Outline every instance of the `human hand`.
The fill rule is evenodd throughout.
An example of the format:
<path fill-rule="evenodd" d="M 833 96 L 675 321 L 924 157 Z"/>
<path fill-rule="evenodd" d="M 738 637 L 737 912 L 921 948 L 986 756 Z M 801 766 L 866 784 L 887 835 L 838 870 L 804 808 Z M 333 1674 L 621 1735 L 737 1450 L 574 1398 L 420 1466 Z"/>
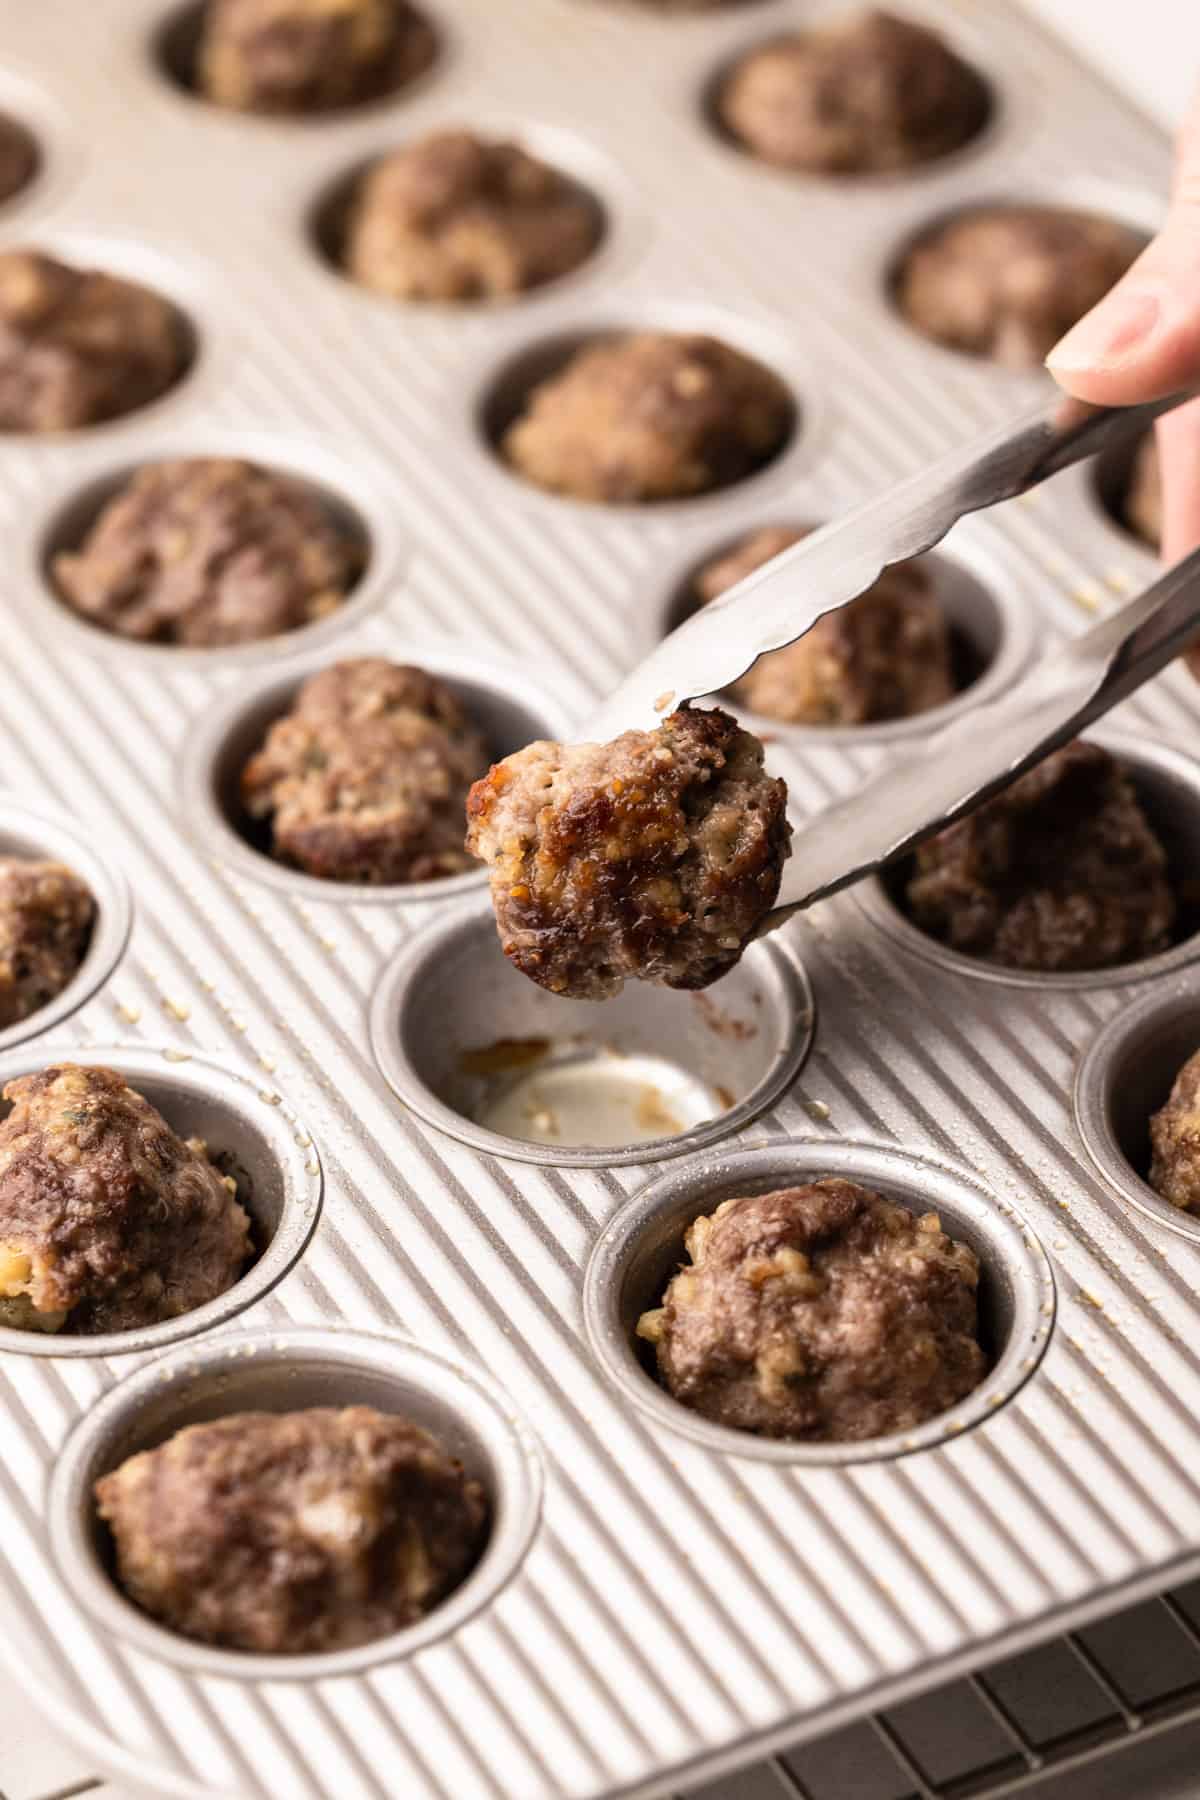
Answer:
<path fill-rule="evenodd" d="M 1200 384 L 1200 94 L 1180 137 L 1172 200 L 1164 227 L 1114 288 L 1059 343 L 1046 360 L 1051 373 L 1069 394 L 1102 405 L 1127 405 Z M 1157 424 L 1163 485 L 1162 557 L 1169 565 L 1200 544 L 1200 400 L 1175 410 Z"/>

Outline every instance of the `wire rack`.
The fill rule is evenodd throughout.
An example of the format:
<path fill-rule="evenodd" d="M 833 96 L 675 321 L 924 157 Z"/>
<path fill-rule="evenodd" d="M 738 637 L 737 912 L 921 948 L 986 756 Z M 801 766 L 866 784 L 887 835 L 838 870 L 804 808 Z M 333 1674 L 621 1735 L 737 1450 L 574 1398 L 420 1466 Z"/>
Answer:
<path fill-rule="evenodd" d="M 1186 1725 L 1200 1726 L 1200 1586 L 1200 1580 L 929 1693 L 675 1800 L 999 1800 L 1008 1795 L 1050 1793 L 1065 1800 L 1097 1800 L 1099 1779 L 1105 1775 L 1104 1794 L 1136 1800 L 1179 1800 L 1200 1790 L 1189 1773 L 1200 1765 Z M 13 1786 L 0 1759 L 0 1800 L 135 1800 L 128 1791 L 55 1762 L 47 1727 L 45 1777 L 39 1781 L 36 1755 L 28 1757 Z M 0 1695 L 0 1718 L 9 1698 Z"/>

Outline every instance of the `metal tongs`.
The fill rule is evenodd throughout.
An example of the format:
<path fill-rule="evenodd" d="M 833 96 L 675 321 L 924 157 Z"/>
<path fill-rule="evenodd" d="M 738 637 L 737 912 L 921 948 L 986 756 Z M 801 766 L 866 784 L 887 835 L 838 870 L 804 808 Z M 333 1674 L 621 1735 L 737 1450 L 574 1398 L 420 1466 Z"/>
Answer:
<path fill-rule="evenodd" d="M 1060 396 L 1013 425 L 989 432 L 784 552 L 682 624 L 623 683 L 589 722 L 588 739 L 602 742 L 631 727 L 650 728 L 677 706 L 723 690 L 744 673 L 759 655 L 797 640 L 822 616 L 847 604 L 873 584 L 884 567 L 933 548 L 960 517 L 1023 493 L 1074 462 L 1135 440 L 1156 417 L 1195 396 L 1185 393 L 1137 406 L 1105 410 Z M 1163 575 L 1146 592 L 1034 664 L 1015 689 L 957 717 L 916 749 L 896 758 L 854 793 L 804 822 L 785 870 L 779 900 L 762 929 L 772 929 L 794 913 L 876 871 L 988 799 L 1124 699 L 1168 664 L 1200 629 L 1200 549 Z"/>

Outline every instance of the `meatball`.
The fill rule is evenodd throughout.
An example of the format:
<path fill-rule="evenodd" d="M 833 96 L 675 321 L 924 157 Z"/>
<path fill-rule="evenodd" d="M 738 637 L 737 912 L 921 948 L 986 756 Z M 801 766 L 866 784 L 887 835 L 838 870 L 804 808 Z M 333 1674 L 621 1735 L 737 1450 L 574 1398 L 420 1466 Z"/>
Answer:
<path fill-rule="evenodd" d="M 1162 533 L 1162 494 L 1159 455 L 1155 434 L 1151 431 L 1142 440 L 1135 454 L 1121 508 L 1123 520 L 1130 530 L 1156 551 L 1160 548 Z"/>
<path fill-rule="evenodd" d="M 828 26 L 775 39 L 744 55 L 722 82 L 717 99 L 718 114 L 729 131 L 759 159 L 793 169 L 830 174 L 894 171 L 925 163 L 959 149 L 981 129 L 990 108 L 987 86 L 933 31 L 874 8 Z"/>
<path fill-rule="evenodd" d="M 79 548 L 56 555 L 52 571 L 64 599 L 89 622 L 115 634 L 142 641 L 201 647 L 244 643 L 291 631 L 328 615 L 342 603 L 364 566 L 363 544 L 302 481 L 231 457 L 156 462 L 139 469 L 104 507 Z"/>
<path fill-rule="evenodd" d="M 6 114 L 0 114 L 0 205 L 8 201 L 30 182 L 37 170 L 40 159 L 37 144 L 25 127 Z"/>
<path fill-rule="evenodd" d="M 427 17 L 407 0 L 208 0 L 197 62 L 197 86 L 212 102 L 234 109 L 277 114 L 319 113 L 368 101 L 406 85 L 427 70 L 437 54 L 437 36 Z"/>
<path fill-rule="evenodd" d="M 159 397 L 183 372 L 189 358 L 180 316 L 169 302 L 142 285 L 101 272 L 82 270 L 35 251 L 15 249 L 0 252 L 0 431 L 50 433 L 79 428 L 121 416 Z"/>
<path fill-rule="evenodd" d="M 0 1030 L 19 1023 L 45 1006 L 70 983 L 84 960 L 91 938 L 96 909 L 92 893 L 71 869 L 51 861 L 2 856 L 0 860 Z"/>
<path fill-rule="evenodd" d="M 10 1326 L 77 1333 L 121 1332 L 172 1319 L 214 1299 L 234 1284 L 251 1251 L 249 1218 L 236 1198 L 236 1182 L 217 1171 L 200 1139 L 182 1140 L 149 1102 L 111 1069 L 61 1064 L 10 1082 L 3 1092 L 12 1109 L 0 1125 L 0 1322 Z"/>
<path fill-rule="evenodd" d="M 950 636 L 929 576 L 917 560 L 887 568 L 872 588 L 848 605 L 821 618 L 795 643 L 763 656 L 732 686 L 731 695 L 760 716 L 789 723 L 855 725 L 912 716 L 947 702 L 955 693 Z M 710 601 L 801 540 L 807 533 L 776 527 L 756 530 L 729 552 L 702 568 L 693 583 L 700 603 Z"/>
<path fill-rule="evenodd" d="M 1148 1182 L 1169 1203 L 1182 1210 L 1200 1210 L 1200 1050 L 1185 1062 L 1176 1075 L 1168 1100 L 1150 1119 L 1149 1128 L 1152 1156 Z"/>
<path fill-rule="evenodd" d="M 1105 968 L 1159 953 L 1170 945 L 1177 909 L 1164 848 L 1144 815 L 1131 779 L 1109 753 L 1094 743 L 1075 741 L 1046 759 L 982 807 L 918 848 L 906 893 L 911 917 L 920 928 L 959 952 L 1009 967 L 1054 972 Z"/>
<path fill-rule="evenodd" d="M 604 503 L 652 502 L 692 496 L 732 484 L 759 469 L 785 445 L 794 424 L 793 407 L 783 382 L 758 362 L 710 336 L 647 331 L 608 338 L 579 349 L 560 372 L 537 385 L 501 440 L 502 453 L 524 478 L 552 492 Z"/>
<path fill-rule="evenodd" d="M 262 746 L 246 763 L 241 780 L 243 803 L 252 820 L 269 821 L 273 856 L 313 875 L 336 881 L 375 884 L 401 884 L 448 876 L 471 867 L 463 842 L 465 801 L 470 784 L 487 767 L 487 747 L 447 684 L 425 671 L 372 657 L 339 662 L 304 681 L 291 710 L 272 725 Z"/>
<path fill-rule="evenodd" d="M 691 1261 L 668 1283 L 661 1307 L 642 1315 L 637 1330 L 655 1348 L 659 1377 L 677 1400 L 720 1425 L 775 1438 L 845 1443 L 910 1430 L 957 1404 L 980 1383 L 987 1367 L 977 1323 L 978 1260 L 970 1248 L 946 1236 L 934 1211 L 919 1217 L 856 1183 L 834 1177 L 766 1194 L 728 1199 L 690 1226 L 684 1241 Z"/>
<path fill-rule="evenodd" d="M 610 744 L 573 746 L 536 742 L 493 768 L 469 793 L 467 847 L 490 866 L 491 893 L 504 952 L 522 972 L 554 993 L 598 1000 L 617 994 L 628 977 L 680 988 L 704 988 L 732 968 L 775 900 L 789 847 L 785 783 L 764 773 L 762 745 L 723 711 L 681 709 L 652 731 L 627 731 Z"/>
<path fill-rule="evenodd" d="M 487 140 L 467 131 L 440 131 L 382 159 L 364 177 L 352 207 L 344 252 L 346 270 L 361 284 L 397 300 L 454 301 L 510 297 L 575 269 L 595 249 L 601 230 L 599 207 L 570 180 L 514 143 Z"/>
<path fill-rule="evenodd" d="M 484 1546 L 489 1510 L 484 1490 L 429 1433 L 405 1419 L 354 1406 L 289 1412 L 237 1414 L 181 1430 L 157 1448 L 136 1454 L 94 1484 L 98 1510 L 115 1539 L 117 1576 L 129 1598 L 151 1616 L 192 1640 L 260 1654 L 309 1654 L 345 1650 L 419 1622 L 469 1573 Z"/>
<path fill-rule="evenodd" d="M 1128 268 L 1142 248 L 1142 236 L 1120 223 L 1086 213 L 1045 206 L 993 206 L 960 213 L 923 235 L 905 256 L 897 277 L 896 298 L 901 312 L 918 331 L 942 345 L 988 358 L 1011 369 L 1037 368 L 1060 337 L 1099 300 Z"/>

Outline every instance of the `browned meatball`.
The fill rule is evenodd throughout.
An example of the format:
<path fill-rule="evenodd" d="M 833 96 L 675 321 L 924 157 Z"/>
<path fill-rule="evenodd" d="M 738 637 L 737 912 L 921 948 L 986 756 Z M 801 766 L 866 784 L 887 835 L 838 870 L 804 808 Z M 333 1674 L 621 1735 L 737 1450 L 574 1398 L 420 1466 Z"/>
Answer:
<path fill-rule="evenodd" d="M 410 1421 L 358 1406 L 289 1412 L 237 1414 L 181 1430 L 157 1448 L 139 1453 L 95 1483 L 98 1510 L 116 1541 L 118 1579 L 133 1603 L 177 1632 L 202 1642 L 260 1654 L 311 1654 L 349 1649 L 418 1622 L 466 1577 L 484 1547 L 489 1510 L 484 1490 L 432 1436 Z"/>
<path fill-rule="evenodd" d="M 682 709 L 652 731 L 627 731 L 610 744 L 569 746 L 540 741 L 509 757 L 471 789 L 467 846 L 488 865 L 501 945 L 516 967 L 551 992 L 599 1000 L 617 993 L 629 977 L 681 988 L 704 988 L 732 968 L 775 899 L 789 847 L 785 783 L 764 773 L 762 745 L 722 711 Z"/>
<path fill-rule="evenodd" d="M 40 160 L 37 144 L 29 131 L 16 120 L 5 114 L 0 114 L 0 205 L 9 200 L 28 184 L 36 172 Z"/>
<path fill-rule="evenodd" d="M 896 299 L 902 313 L 920 333 L 944 345 L 990 359 L 1011 369 L 1038 367 L 1060 337 L 1090 309 L 1126 271 L 1142 247 L 1142 236 L 1116 221 L 1081 212 L 1046 206 L 989 206 L 958 214 L 923 235 L 905 256 L 897 278 Z"/>
<path fill-rule="evenodd" d="M 794 169 L 832 174 L 892 171 L 923 164 L 960 148 L 980 130 L 990 109 L 986 84 L 933 31 L 874 8 L 820 28 L 775 39 L 744 55 L 722 82 L 716 104 L 721 121 L 757 158 Z"/>
<path fill-rule="evenodd" d="M 304 681 L 291 710 L 271 726 L 263 746 L 248 760 L 242 775 L 242 799 L 251 818 L 271 822 L 273 855 L 316 876 L 337 881 L 377 884 L 417 882 L 454 874 L 471 867 L 463 842 L 465 801 L 470 784 L 487 766 L 487 748 L 448 685 L 425 671 L 374 657 L 339 662 Z"/>
<path fill-rule="evenodd" d="M 138 284 L 102 272 L 81 270 L 33 250 L 0 251 L 0 431 L 50 433 L 92 425 L 127 413 L 158 397 L 179 378 L 187 362 L 186 339 L 177 310 L 158 294 Z"/>
<path fill-rule="evenodd" d="M 731 688 L 732 695 L 760 716 L 790 723 L 854 725 L 912 716 L 949 701 L 955 691 L 949 633 L 928 574 L 918 561 L 908 561 L 885 570 L 873 587 L 845 607 L 824 616 L 797 642 L 762 657 Z M 731 551 L 703 567 L 693 582 L 700 602 L 712 600 L 806 536 L 806 532 L 766 526 L 750 534 Z"/>
<path fill-rule="evenodd" d="M 197 64 L 197 85 L 213 102 L 229 108 L 265 113 L 318 113 L 368 101 L 409 83 L 431 66 L 437 52 L 437 36 L 427 17 L 407 0 L 208 0 Z"/>
<path fill-rule="evenodd" d="M 560 372 L 534 387 L 521 414 L 504 434 L 500 449 L 524 478 L 550 491 L 593 502 L 622 503 L 672 500 L 727 486 L 759 469 L 785 445 L 794 424 L 793 408 L 784 384 L 760 363 L 716 339 L 701 335 L 648 331 L 612 337 L 579 349 Z"/>
<path fill-rule="evenodd" d="M 1151 432 L 1141 441 L 1134 458 L 1121 508 L 1124 521 L 1131 530 L 1157 552 L 1161 544 L 1163 519 L 1160 462 L 1155 434 Z"/>
<path fill-rule="evenodd" d="M 1094 744 L 1078 740 L 1050 756 L 998 796 L 918 849 L 906 899 L 915 924 L 959 952 L 1010 967 L 1053 972 L 1104 968 L 1159 953 L 1170 945 L 1177 906 L 1163 846 L 1145 817 L 1130 778 L 1108 752 Z"/>
<path fill-rule="evenodd" d="M 249 1219 L 236 1197 L 236 1182 L 218 1173 L 200 1139 L 182 1140 L 149 1102 L 110 1069 L 61 1064 L 10 1082 L 3 1092 L 12 1109 L 0 1125 L 0 1323 L 24 1328 L 77 1333 L 120 1332 L 178 1317 L 219 1296 L 235 1283 L 251 1250 Z"/>
<path fill-rule="evenodd" d="M 229 457 L 158 462 L 141 468 L 105 506 L 79 549 L 55 556 L 52 571 L 64 598 L 92 624 L 131 639 L 191 646 L 216 646 L 247 642 L 294 630 L 328 615 L 342 603 L 363 567 L 363 545 L 305 484 L 289 476 Z"/>
<path fill-rule="evenodd" d="M 958 1403 L 981 1382 L 987 1365 L 977 1334 L 978 1259 L 969 1247 L 945 1236 L 935 1212 L 919 1216 L 850 1181 L 832 1178 L 770 1193 L 725 1200 L 712 1214 L 696 1218 L 684 1238 L 690 1261 L 668 1284 L 661 1307 L 642 1315 L 637 1333 L 654 1345 L 660 1377 L 677 1400 L 719 1424 L 769 1437 L 815 1441 L 855 1441 L 913 1429 Z"/>
<path fill-rule="evenodd" d="M 348 272 L 363 285 L 399 300 L 460 301 L 513 296 L 571 271 L 586 259 L 598 242 L 602 223 L 596 203 L 561 173 L 512 142 L 489 140 L 464 130 L 436 132 L 376 163 L 364 177 L 352 207 L 343 258 Z"/>
<path fill-rule="evenodd" d="M 89 948 L 96 908 L 90 889 L 68 868 L 55 862 L 6 856 L 0 857 L 0 1030 L 25 1020 L 55 998 L 74 978 Z"/>
<path fill-rule="evenodd" d="M 1185 1062 L 1176 1075 L 1168 1100 L 1149 1120 L 1152 1155 L 1149 1183 L 1169 1203 L 1182 1210 L 1200 1210 L 1200 1050 Z"/>

